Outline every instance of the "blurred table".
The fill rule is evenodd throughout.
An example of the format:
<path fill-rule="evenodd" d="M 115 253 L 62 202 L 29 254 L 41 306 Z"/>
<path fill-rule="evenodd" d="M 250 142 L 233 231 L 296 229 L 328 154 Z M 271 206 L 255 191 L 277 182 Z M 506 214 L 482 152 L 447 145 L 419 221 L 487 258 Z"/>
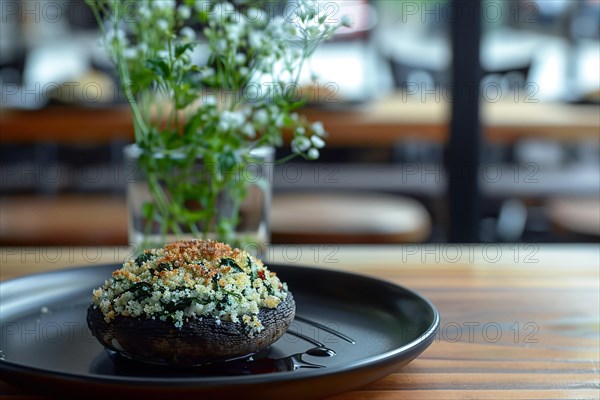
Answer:
<path fill-rule="evenodd" d="M 274 246 L 269 253 L 272 261 L 311 265 L 360 273 L 391 281 L 418 291 L 430 299 L 439 309 L 442 321 L 437 340 L 418 358 L 403 369 L 365 387 L 330 398 L 335 400 L 394 399 L 597 399 L 600 394 L 600 378 L 598 374 L 600 362 L 600 250 L 597 245 L 539 245 L 535 244 L 479 245 L 426 244 L 398 246 Z M 117 262 L 130 253 L 126 247 L 13 248 L 0 248 L 0 278 L 4 279 L 76 265 Z M 25 399 L 33 398 L 28 390 L 0 383 L 0 398 Z"/>
<path fill-rule="evenodd" d="M 128 243 L 127 220 L 127 211 L 125 199 L 121 196 L 93 195 L 62 195 L 45 197 L 41 196 L 10 196 L 0 197 L 0 240 L 3 245 L 28 245 L 32 246 L 47 245 L 81 245 L 91 243 L 97 245 L 123 245 Z"/>
<path fill-rule="evenodd" d="M 393 95 L 359 105 L 328 104 L 324 107 L 306 107 L 299 111 L 312 121 L 322 121 L 329 133 L 328 143 L 334 147 L 355 146 L 388 146 L 404 138 L 413 138 L 436 142 L 446 142 L 448 135 L 448 125 L 450 109 L 449 93 L 424 93 L 418 96 L 401 94 Z M 53 141 L 66 143 L 107 142 L 114 140 L 133 140 L 133 128 L 130 110 L 127 106 L 97 108 L 55 106 L 44 109 L 32 110 L 0 109 L 0 143 Z M 550 138 L 571 141 L 587 138 L 597 139 L 600 126 L 597 105 L 573 105 L 561 103 L 538 103 L 537 99 L 515 94 L 509 99 L 482 102 L 482 117 L 486 138 L 491 142 L 511 143 L 523 137 L 533 137 Z"/>

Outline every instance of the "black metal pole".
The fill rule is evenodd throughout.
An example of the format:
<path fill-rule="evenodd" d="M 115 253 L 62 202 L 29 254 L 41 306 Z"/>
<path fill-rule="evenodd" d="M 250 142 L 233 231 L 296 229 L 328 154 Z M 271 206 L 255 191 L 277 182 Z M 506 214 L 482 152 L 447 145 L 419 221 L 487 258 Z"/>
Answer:
<path fill-rule="evenodd" d="M 480 242 L 480 217 L 481 209 L 478 176 L 480 161 L 481 135 L 479 99 L 481 74 L 480 58 L 481 10 L 480 0 L 453 0 L 447 5 L 451 7 L 452 25 L 452 89 L 450 136 L 446 154 L 446 166 L 448 173 L 448 241 L 456 243 L 465 242 Z"/>

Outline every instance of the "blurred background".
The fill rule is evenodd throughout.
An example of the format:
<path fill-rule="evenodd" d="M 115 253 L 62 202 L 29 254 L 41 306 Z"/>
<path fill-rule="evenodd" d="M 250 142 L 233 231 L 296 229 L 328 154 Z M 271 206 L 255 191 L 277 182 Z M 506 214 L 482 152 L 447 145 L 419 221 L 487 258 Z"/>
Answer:
<path fill-rule="evenodd" d="M 449 236 L 448 177 L 445 169 L 453 92 L 480 98 L 483 143 L 479 167 L 477 242 L 552 242 L 599 241 L 600 225 L 600 0 L 484 0 L 481 4 L 480 60 L 483 78 L 473 77 L 472 84 L 456 87 L 452 81 L 451 27 L 458 19 L 448 1 L 352 0 L 320 2 L 351 16 L 354 25 L 321 48 L 312 61 L 313 74 L 304 77 L 308 103 L 300 112 L 310 119 L 322 121 L 330 136 L 318 162 L 293 161 L 276 167 L 273 174 L 272 243 L 390 243 L 455 241 Z M 83 1 L 0 0 L 0 76 L 1 94 L 0 135 L 0 236 L 2 245 L 122 245 L 128 243 L 125 189 L 132 172 L 123 162 L 122 148 L 133 141 L 131 118 L 112 65 L 101 46 L 95 20 Z"/>

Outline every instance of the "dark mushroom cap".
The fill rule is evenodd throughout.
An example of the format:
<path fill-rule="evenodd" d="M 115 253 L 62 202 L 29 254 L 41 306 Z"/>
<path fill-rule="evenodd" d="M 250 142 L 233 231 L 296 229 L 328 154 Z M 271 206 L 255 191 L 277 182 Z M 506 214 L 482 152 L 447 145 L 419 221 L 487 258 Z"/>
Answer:
<path fill-rule="evenodd" d="M 126 261 L 121 269 L 114 271 L 111 279 L 94 291 L 93 303 L 88 310 L 88 324 L 94 335 L 103 345 L 136 359 L 163 364 L 190 365 L 204 363 L 212 360 L 243 356 L 257 351 L 281 337 L 293 319 L 295 311 L 294 301 L 285 284 L 259 260 L 244 251 L 213 241 L 192 240 L 173 242 L 160 249 L 149 249 L 135 259 Z"/>
<path fill-rule="evenodd" d="M 217 321 L 213 318 L 191 318 L 180 328 L 175 328 L 171 322 L 166 322 L 156 319 L 136 318 L 119 316 L 110 322 L 106 322 L 101 311 L 93 305 L 89 307 L 87 317 L 88 327 L 103 346 L 139 361 L 176 366 L 191 366 L 205 364 L 214 361 L 231 359 L 245 356 L 255 353 L 273 343 L 283 336 L 294 318 L 295 312 L 295 305 L 293 296 L 289 292 L 287 298 L 274 309 L 261 309 L 258 315 L 264 327 L 262 331 L 252 337 L 248 336 L 242 324 L 229 321 Z"/>

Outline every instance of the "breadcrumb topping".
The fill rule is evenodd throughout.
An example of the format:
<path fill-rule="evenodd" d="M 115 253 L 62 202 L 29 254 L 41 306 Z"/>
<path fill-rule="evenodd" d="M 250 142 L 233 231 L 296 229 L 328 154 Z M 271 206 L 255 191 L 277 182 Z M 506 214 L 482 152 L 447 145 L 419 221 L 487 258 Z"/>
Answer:
<path fill-rule="evenodd" d="M 250 337 L 263 330 L 263 326 L 257 315 L 261 308 L 275 309 L 287 296 L 287 286 L 259 260 L 244 251 L 216 241 L 191 240 L 173 242 L 160 249 L 147 249 L 138 257 L 124 262 L 122 268 L 113 272 L 112 278 L 106 281 L 103 286 L 93 291 L 93 304 L 101 310 L 108 324 L 117 316 L 150 318 L 173 322 L 175 327 L 181 328 L 189 318 L 212 317 L 218 322 L 229 321 L 242 323 Z"/>

